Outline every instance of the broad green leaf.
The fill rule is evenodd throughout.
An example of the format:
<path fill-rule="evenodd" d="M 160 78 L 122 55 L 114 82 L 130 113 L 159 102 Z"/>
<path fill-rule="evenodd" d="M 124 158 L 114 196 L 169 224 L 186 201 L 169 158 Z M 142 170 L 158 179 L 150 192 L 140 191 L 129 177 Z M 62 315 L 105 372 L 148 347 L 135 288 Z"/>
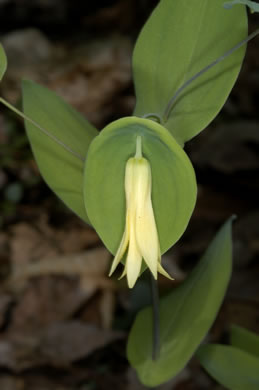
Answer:
<path fill-rule="evenodd" d="M 246 329 L 236 325 L 232 325 L 231 327 L 230 334 L 230 342 L 233 346 L 243 350 L 258 357 L 259 357 L 259 335 Z"/>
<path fill-rule="evenodd" d="M 0 43 L 0 81 L 1 81 L 4 75 L 7 68 L 7 60 L 5 52 L 2 45 Z"/>
<path fill-rule="evenodd" d="M 192 0 L 190 6 L 190 0 L 161 0 L 142 30 L 135 46 L 133 57 L 133 73 L 137 100 L 134 115 L 141 116 L 150 113 L 157 113 L 163 118 L 168 103 L 178 89 L 189 79 L 206 66 L 230 49 L 247 36 L 247 19 L 245 7 L 237 7 L 228 13 L 223 7 L 223 0 Z M 196 135 L 206 127 L 222 108 L 233 86 L 238 75 L 245 51 L 245 46 L 237 51 L 204 74 L 189 85 L 177 99 L 168 119 L 164 125 L 174 136 L 181 145 Z"/>
<path fill-rule="evenodd" d="M 24 113 L 76 153 L 85 158 L 91 141 L 98 133 L 96 129 L 85 119 L 63 100 L 48 89 L 30 81 L 23 81 L 22 89 Z M 86 222 L 89 222 L 84 205 L 83 196 L 83 170 L 84 162 L 72 154 L 59 144 L 28 121 L 25 121 L 28 137 L 42 176 L 49 186 L 64 203 Z"/>
<path fill-rule="evenodd" d="M 143 155 L 150 161 L 152 173 L 152 200 L 162 253 L 172 246 L 182 235 L 187 225 L 193 210 L 196 200 L 197 187 L 193 168 L 186 154 L 166 129 L 151 120 L 130 117 L 121 119 L 110 124 L 92 142 L 87 156 L 84 179 L 85 204 L 89 219 L 107 248 L 114 254 L 117 250 L 123 234 L 125 223 L 125 191 L 124 186 L 125 168 L 127 160 L 135 155 L 136 149 L 136 139 L 139 134 L 142 138 L 142 145 Z"/>
<path fill-rule="evenodd" d="M 225 2 L 224 4 L 224 8 L 229 9 L 233 7 L 233 5 L 240 4 L 242 4 L 248 6 L 251 10 L 253 12 L 259 12 L 259 4 L 253 1 L 247 0 L 231 0 L 233 1 Z"/>
<path fill-rule="evenodd" d="M 204 345 L 199 348 L 197 355 L 202 365 L 213 378 L 227 389 L 232 390 L 259 390 L 259 359 L 239 349 L 234 347 L 216 344 L 212 344 L 210 345 Z"/>
<path fill-rule="evenodd" d="M 127 353 L 131 365 L 135 368 L 142 383 L 148 386 L 155 386 L 170 379 L 182 370 L 192 356 L 213 323 L 223 299 L 229 280 L 231 272 L 232 256 L 231 221 L 228 221 L 221 229 L 212 242 L 201 260 L 184 282 L 167 296 L 161 300 L 160 309 L 160 337 L 161 345 L 160 356 L 156 361 L 152 361 L 152 313 L 149 307 L 138 314 L 129 337 Z"/>

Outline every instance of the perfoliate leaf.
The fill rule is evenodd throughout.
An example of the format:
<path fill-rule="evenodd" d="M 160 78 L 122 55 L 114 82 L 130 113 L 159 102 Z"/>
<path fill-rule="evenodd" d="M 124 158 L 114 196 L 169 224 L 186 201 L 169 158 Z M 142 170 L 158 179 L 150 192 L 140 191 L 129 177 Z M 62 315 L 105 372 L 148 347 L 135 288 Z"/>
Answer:
<path fill-rule="evenodd" d="M 7 60 L 5 52 L 3 47 L 0 43 L 0 81 L 1 81 L 4 75 L 7 68 Z"/>
<path fill-rule="evenodd" d="M 186 154 L 166 129 L 153 121 L 134 117 L 129 117 L 118 120 L 108 125 L 91 144 L 87 155 L 84 178 L 84 186 L 85 204 L 89 219 L 107 248 L 115 255 L 124 232 L 126 211 L 125 204 L 125 189 L 124 184 L 126 161 L 136 153 L 136 137 L 141 135 L 143 156 L 148 160 L 151 166 L 152 182 L 152 201 L 162 254 L 171 247 L 182 235 L 192 214 L 196 200 L 197 186 L 193 168 Z"/>
<path fill-rule="evenodd" d="M 253 12 L 259 12 L 259 4 L 253 1 L 247 0 L 231 0 L 233 1 L 225 2 L 224 4 L 224 8 L 229 9 L 233 7 L 233 5 L 240 4 L 242 4 L 248 6 L 251 10 Z"/>
<path fill-rule="evenodd" d="M 259 358 L 252 355 L 237 348 L 229 346 L 214 344 L 209 345 L 204 345 L 199 348 L 197 355 L 202 365 L 213 378 L 227 389 L 232 390 L 259 390 Z"/>
<path fill-rule="evenodd" d="M 219 231 L 201 260 L 184 282 L 167 296 L 161 300 L 160 309 L 160 336 L 161 348 L 158 360 L 152 360 L 152 317 L 151 308 L 144 309 L 138 314 L 130 334 L 128 344 L 128 359 L 137 372 L 141 382 L 148 386 L 155 386 L 172 378 L 183 369 L 208 331 L 216 316 L 223 299 L 229 280 L 231 272 L 232 256 L 231 219 Z"/>
<path fill-rule="evenodd" d="M 165 117 L 165 110 L 170 100 L 181 86 L 194 75 L 226 52 L 247 36 L 247 19 L 245 7 L 238 7 L 227 13 L 223 7 L 223 0 L 192 0 L 190 5 L 190 0 L 161 0 L 142 30 L 135 46 L 133 57 L 133 73 L 137 100 L 134 115 L 141 116 L 150 113 L 157 113 L 162 119 L 162 123 L 174 136 L 181 145 L 202 131 L 218 113 L 224 104 L 231 90 L 238 75 L 245 51 L 245 46 L 240 49 L 195 80 L 178 97 L 168 118 Z"/>
<path fill-rule="evenodd" d="M 48 132 L 78 155 L 86 158 L 87 152 L 92 139 L 98 134 L 97 130 L 85 119 L 70 106 L 59 97 L 47 89 L 30 81 L 23 81 L 23 85 L 22 89 L 24 113 L 29 117 L 36 122 Z M 84 205 L 83 196 L 83 171 L 84 161 L 72 154 L 61 145 L 28 121 L 25 121 L 28 136 L 33 152 L 41 173 L 44 179 L 49 186 L 63 202 L 85 221 L 89 223 Z"/>
<path fill-rule="evenodd" d="M 231 327 L 230 334 L 230 342 L 232 346 L 236 347 L 256 356 L 259 357 L 259 335 L 252 332 L 246 329 L 236 325 L 232 325 Z"/>

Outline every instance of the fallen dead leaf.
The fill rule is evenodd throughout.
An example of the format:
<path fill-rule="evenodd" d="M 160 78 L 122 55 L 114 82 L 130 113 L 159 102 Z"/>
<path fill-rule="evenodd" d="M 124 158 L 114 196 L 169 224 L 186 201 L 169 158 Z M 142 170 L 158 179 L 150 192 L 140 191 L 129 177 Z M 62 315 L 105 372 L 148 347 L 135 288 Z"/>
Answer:
<path fill-rule="evenodd" d="M 49 327 L 41 339 L 41 345 L 39 349 L 41 354 L 46 357 L 47 361 L 54 365 L 63 366 L 67 365 L 75 361 L 86 357 L 98 349 L 103 347 L 115 340 L 122 337 L 122 333 L 100 329 L 88 324 L 84 324 L 78 321 L 68 321 L 70 322 L 56 323 Z"/>
<path fill-rule="evenodd" d="M 96 234 L 92 229 L 81 227 L 74 227 L 61 229 L 57 227 L 57 229 L 50 225 L 48 214 L 44 213 L 39 214 L 36 220 L 33 224 L 29 224 L 26 222 L 21 222 L 12 226 L 8 232 L 11 237 L 10 244 L 10 258 L 13 264 L 21 265 L 50 257 L 61 255 L 63 253 L 74 253 L 83 250 L 89 246 L 95 245 L 100 242 Z"/>
<path fill-rule="evenodd" d="M 31 262 L 39 259 L 43 257 L 54 256 L 60 253 L 60 249 L 49 240 L 44 237 L 44 235 L 34 227 L 24 222 L 22 222 L 11 227 L 11 233 L 12 239 L 10 243 L 10 255 L 12 262 L 14 266 L 20 264 L 22 267 Z"/>
<path fill-rule="evenodd" d="M 18 297 L 18 301 L 12 311 L 12 321 L 9 328 L 10 332 L 21 329 L 26 329 L 28 332 L 56 321 L 60 321 L 72 315 L 94 295 L 96 291 L 103 290 L 103 298 L 106 303 L 105 310 L 101 299 L 99 306 L 94 309 L 101 312 L 101 323 L 105 328 L 109 327 L 112 321 L 114 306 L 115 283 L 107 277 L 110 260 L 110 253 L 104 248 L 96 248 L 82 253 L 51 258 L 37 262 L 24 265 L 14 265 L 13 271 L 5 284 L 5 289 L 11 292 L 20 293 Z M 109 305 L 105 296 L 106 292 L 109 297 Z"/>
<path fill-rule="evenodd" d="M 97 285 L 103 287 L 112 287 L 112 283 L 110 279 L 107 278 L 108 269 L 110 261 L 110 254 L 106 249 L 101 247 L 79 253 L 75 253 L 67 255 L 62 255 L 54 257 L 50 256 L 42 258 L 41 261 L 28 263 L 24 265 L 14 264 L 12 272 L 9 279 L 7 280 L 6 285 L 9 289 L 17 289 L 17 287 L 32 278 L 43 276 L 56 275 L 77 276 L 82 279 L 81 286 L 85 292 L 91 295 L 96 288 Z"/>
<path fill-rule="evenodd" d="M 93 325 L 85 324 L 76 320 L 57 322 L 46 327 L 36 330 L 29 335 L 21 333 L 13 333 L 5 338 L 0 339 L 0 366 L 18 373 L 24 370 L 47 365 L 58 368 L 64 368 L 76 361 L 85 358 L 90 355 L 95 351 L 122 337 L 122 333 L 99 329 Z"/>
<path fill-rule="evenodd" d="M 121 92 L 125 101 L 124 91 L 132 85 L 131 58 L 133 48 L 132 41 L 129 37 L 117 34 L 108 35 L 71 48 L 70 46 L 50 43 L 43 33 L 35 29 L 24 29 L 13 32 L 1 38 L 8 55 L 10 64 L 7 74 L 1 85 L 1 89 L 5 98 L 12 103 L 16 103 L 20 96 L 20 82 L 23 78 L 33 80 L 48 87 L 62 97 L 83 114 L 98 127 L 102 127 L 109 117 L 116 114 L 116 108 L 119 103 Z M 133 110 L 134 100 L 131 94 L 125 106 L 128 115 Z"/>

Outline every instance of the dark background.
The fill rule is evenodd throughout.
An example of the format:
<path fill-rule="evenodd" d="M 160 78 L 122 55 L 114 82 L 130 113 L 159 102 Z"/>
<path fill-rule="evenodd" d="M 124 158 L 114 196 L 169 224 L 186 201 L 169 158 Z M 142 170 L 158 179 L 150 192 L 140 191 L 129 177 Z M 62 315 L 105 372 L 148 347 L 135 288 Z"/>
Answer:
<path fill-rule="evenodd" d="M 125 358 L 126 335 L 136 312 L 148 299 L 148 288 L 144 277 L 133 291 L 129 292 L 124 281 L 119 282 L 106 278 L 111 258 L 94 232 L 66 209 L 47 187 L 41 178 L 31 153 L 21 120 L 1 106 L 0 119 L 0 377 L 0 389 L 7 390 L 142 389 Z M 80 111 L 100 129 L 112 120 L 131 114 L 135 103 L 131 71 L 131 57 L 133 46 L 139 31 L 157 1 L 153 0 L 76 1 L 62 0 L 1 0 L 0 5 L 0 37 L 8 56 L 9 66 L 1 86 L 1 95 L 14 105 L 20 106 L 20 82 L 22 78 L 29 78 L 49 87 Z M 234 213 L 238 217 L 234 225 L 234 264 L 233 275 L 225 301 L 209 337 L 211 341 L 226 342 L 230 323 L 236 323 L 259 333 L 259 266 L 258 261 L 259 245 L 259 37 L 249 44 L 240 77 L 222 111 L 208 128 L 185 146 L 195 168 L 199 187 L 198 202 L 189 226 L 180 242 L 163 257 L 166 267 L 176 278 L 175 286 L 182 281 L 195 264 L 222 223 Z M 194 358 L 180 375 L 160 389 L 221 389 L 200 368 Z M 259 23 L 258 15 L 250 15 L 250 30 L 257 28 Z M 171 288 L 171 283 L 161 278 L 159 282 L 162 293 Z"/>

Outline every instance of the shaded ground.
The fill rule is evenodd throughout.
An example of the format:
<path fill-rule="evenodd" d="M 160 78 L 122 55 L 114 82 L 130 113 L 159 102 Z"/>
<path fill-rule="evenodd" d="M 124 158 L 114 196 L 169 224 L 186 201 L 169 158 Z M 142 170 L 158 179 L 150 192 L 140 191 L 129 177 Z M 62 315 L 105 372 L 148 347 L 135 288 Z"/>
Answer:
<path fill-rule="evenodd" d="M 147 301 L 145 277 L 131 294 L 124 283 L 106 278 L 111 258 L 103 247 L 96 234 L 68 211 L 54 196 L 42 181 L 30 151 L 21 121 L 3 108 L 0 114 L 0 278 L 0 389 L 7 390 L 142 389 L 125 358 L 126 336 L 137 309 Z M 102 1 L 96 7 L 79 2 L 77 7 L 72 7 L 69 1 L 16 1 L 0 1 L 1 39 L 8 53 L 9 69 L 1 87 L 1 95 L 14 104 L 20 104 L 20 78 L 30 78 L 47 86 L 58 93 L 85 115 L 100 129 L 111 120 L 131 114 L 135 103 L 131 71 L 131 57 L 134 41 L 139 30 L 155 1 Z M 259 303 L 258 266 L 259 244 L 259 179 L 259 117 L 258 108 L 259 82 L 259 39 L 251 43 L 240 78 L 223 110 L 210 127 L 186 146 L 195 167 L 199 184 L 199 199 L 191 222 L 183 238 L 165 257 L 166 266 L 176 277 L 176 283 L 181 282 L 200 256 L 221 224 L 233 213 L 238 215 L 234 230 L 234 271 L 228 294 L 210 335 L 213 341 L 223 341 L 230 323 L 237 323 L 259 333 Z M 221 389 L 200 370 L 194 359 L 178 378 L 160 389 Z M 160 279 L 161 291 L 171 286 L 167 280 Z M 255 14 L 251 20 L 251 30 L 259 24 Z"/>

